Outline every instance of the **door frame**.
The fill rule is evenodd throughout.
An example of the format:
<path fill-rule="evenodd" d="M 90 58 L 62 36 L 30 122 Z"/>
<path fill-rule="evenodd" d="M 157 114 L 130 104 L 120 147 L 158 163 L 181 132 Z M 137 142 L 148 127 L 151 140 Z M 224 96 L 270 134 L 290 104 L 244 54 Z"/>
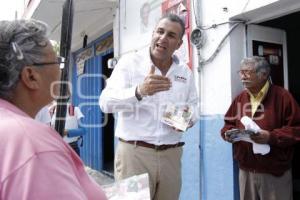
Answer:
<path fill-rule="evenodd" d="M 288 63 L 287 50 L 286 33 L 284 30 L 280 29 L 263 26 L 251 24 L 247 25 L 246 26 L 246 55 L 249 56 L 253 56 L 253 42 L 251 41 L 259 41 L 263 42 L 279 44 L 282 45 L 283 51 L 283 76 L 284 88 L 288 90 L 289 87 L 288 82 Z"/>

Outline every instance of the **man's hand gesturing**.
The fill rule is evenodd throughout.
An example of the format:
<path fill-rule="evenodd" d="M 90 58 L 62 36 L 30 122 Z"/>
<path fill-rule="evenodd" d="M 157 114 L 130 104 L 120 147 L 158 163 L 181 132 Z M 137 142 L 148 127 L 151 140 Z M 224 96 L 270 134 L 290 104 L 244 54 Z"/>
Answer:
<path fill-rule="evenodd" d="M 158 92 L 162 91 L 166 91 L 170 89 L 171 85 L 171 83 L 170 79 L 164 76 L 159 75 L 155 75 L 155 67 L 152 65 L 149 73 L 144 80 L 144 82 L 140 85 L 139 86 L 139 92 L 141 96 L 145 96 L 149 95 L 149 96 L 153 95 Z"/>

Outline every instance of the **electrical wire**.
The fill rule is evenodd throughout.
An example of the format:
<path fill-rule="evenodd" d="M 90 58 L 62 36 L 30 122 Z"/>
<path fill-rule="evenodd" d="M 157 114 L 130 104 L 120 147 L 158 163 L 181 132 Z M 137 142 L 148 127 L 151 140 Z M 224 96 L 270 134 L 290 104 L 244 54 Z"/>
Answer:
<path fill-rule="evenodd" d="M 250 2 L 250 0 L 248 0 L 245 4 L 241 12 L 242 15 L 245 11 L 247 7 Z"/>
<path fill-rule="evenodd" d="M 125 6 L 124 15 L 124 22 L 123 29 L 127 29 L 127 0 L 124 0 L 124 5 L 125 3 L 124 8 Z"/>
<path fill-rule="evenodd" d="M 217 55 L 220 51 L 223 45 L 227 38 L 235 28 L 237 28 L 241 23 L 245 23 L 243 22 L 239 22 L 237 23 L 231 27 L 227 34 L 226 34 L 220 42 L 216 49 L 213 53 L 209 58 L 205 60 L 201 60 L 200 63 L 200 65 L 205 65 L 211 62 L 212 62 L 212 61 Z"/>
<path fill-rule="evenodd" d="M 196 27 L 199 27 L 200 23 L 199 25 L 197 14 L 195 10 L 196 10 L 195 5 L 195 0 L 192 0 L 193 6 L 193 12 L 195 19 Z"/>
<path fill-rule="evenodd" d="M 250 0 L 248 0 L 245 4 L 241 12 L 241 14 L 245 20 L 247 18 L 244 13 L 245 13 L 245 11 L 248 6 L 250 2 Z"/>
<path fill-rule="evenodd" d="M 50 33 L 52 34 L 58 29 L 61 24 L 61 20 L 51 29 Z"/>
<path fill-rule="evenodd" d="M 224 22 L 217 24 L 213 24 L 209 26 L 200 26 L 198 27 L 202 30 L 208 30 L 213 28 L 217 28 L 218 26 L 226 24 L 230 24 L 235 23 L 233 24 L 238 23 L 244 23 L 244 21 L 226 21 L 228 22 Z"/>

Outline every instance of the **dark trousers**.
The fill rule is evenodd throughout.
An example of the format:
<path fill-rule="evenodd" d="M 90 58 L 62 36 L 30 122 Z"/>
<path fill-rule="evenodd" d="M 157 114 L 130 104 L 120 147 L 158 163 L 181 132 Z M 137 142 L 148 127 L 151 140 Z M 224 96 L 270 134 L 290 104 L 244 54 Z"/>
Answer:
<path fill-rule="evenodd" d="M 250 172 L 240 169 L 239 172 L 240 199 L 241 200 L 293 200 L 292 179 L 291 170 L 287 170 L 282 176 L 278 177 L 271 175 L 272 174 L 256 173 Z"/>
<path fill-rule="evenodd" d="M 74 141 L 76 142 L 69 143 L 69 144 L 74 151 L 76 152 L 79 157 L 80 157 L 80 151 L 78 143 L 78 141 Z"/>

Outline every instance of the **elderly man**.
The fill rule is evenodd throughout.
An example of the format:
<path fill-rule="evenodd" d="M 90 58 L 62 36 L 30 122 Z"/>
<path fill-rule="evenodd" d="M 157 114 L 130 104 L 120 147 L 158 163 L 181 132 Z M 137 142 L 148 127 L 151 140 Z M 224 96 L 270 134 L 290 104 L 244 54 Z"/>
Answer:
<path fill-rule="evenodd" d="M 256 57 L 246 58 L 242 60 L 239 74 L 242 82 L 246 89 L 235 98 L 225 116 L 225 124 L 221 132 L 223 139 L 232 143 L 232 138 L 227 136 L 226 132 L 230 132 L 231 129 L 245 129 L 240 120 L 244 116 L 249 116 L 261 129 L 257 134 L 251 135 L 251 139 L 255 142 L 261 144 L 270 144 L 270 151 L 267 155 L 254 154 L 252 148 L 252 143 L 242 141 L 233 143 L 234 157 L 238 162 L 239 169 L 240 200 L 292 200 L 292 187 L 291 164 L 293 156 L 294 144 L 300 140 L 300 110 L 296 102 L 290 93 L 283 88 L 271 84 L 269 80 L 270 74 L 270 67 L 268 63 L 263 57 Z"/>
<path fill-rule="evenodd" d="M 181 46 L 185 27 L 181 19 L 175 15 L 168 15 L 161 18 L 153 32 L 150 48 L 128 55 L 122 57 L 113 72 L 111 76 L 107 81 L 107 85 L 100 97 L 100 106 L 103 112 L 118 112 L 118 123 L 116 129 L 116 135 L 119 139 L 115 157 L 115 178 L 122 179 L 131 176 L 148 172 L 150 180 L 150 185 L 151 199 L 164 200 L 174 200 L 179 198 L 181 183 L 181 159 L 183 142 L 180 142 L 183 133 L 171 126 L 164 124 L 161 120 L 167 104 L 193 108 L 196 113 L 197 97 L 193 75 L 191 70 L 174 55 L 174 51 Z"/>
<path fill-rule="evenodd" d="M 45 24 L 41 22 L 33 20 L 17 20 L 15 21 L 0 21 L 0 149 L 0 199 L 11 200 L 23 199 L 38 200 L 58 199 L 63 200 L 77 200 L 106 199 L 101 189 L 89 177 L 85 172 L 83 164 L 79 157 L 75 153 L 52 128 L 33 119 L 39 110 L 44 106 L 52 101 L 54 95 L 57 95 L 59 89 L 57 85 L 51 86 L 55 81 L 60 81 L 60 67 L 62 60 L 56 54 L 47 36 L 47 28 Z"/>

